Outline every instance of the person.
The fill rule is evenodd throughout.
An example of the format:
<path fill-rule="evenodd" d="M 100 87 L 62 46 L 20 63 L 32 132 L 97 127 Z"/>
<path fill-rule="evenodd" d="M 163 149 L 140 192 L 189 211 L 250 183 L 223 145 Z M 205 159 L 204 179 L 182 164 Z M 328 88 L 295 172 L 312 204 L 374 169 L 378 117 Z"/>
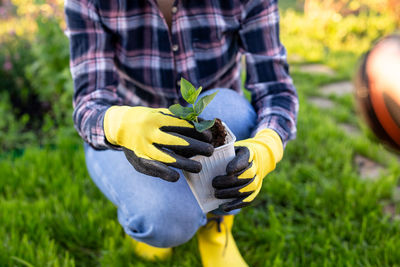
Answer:
<path fill-rule="evenodd" d="M 65 0 L 65 10 L 70 49 L 70 66 L 75 88 L 73 117 L 76 129 L 85 142 L 85 154 L 88 171 L 93 181 L 118 210 L 118 219 L 125 232 L 132 238 L 136 254 L 149 259 L 163 259 L 172 254 L 172 248 L 188 241 L 197 233 L 201 258 L 204 266 L 247 266 L 235 243 L 231 232 L 234 216 L 242 208 L 250 204 L 260 191 L 263 179 L 281 160 L 286 143 L 295 137 L 298 106 L 298 97 L 288 70 L 285 49 L 279 40 L 279 14 L 276 0 L 222 0 L 218 1 L 168 0 L 109 1 L 95 0 Z M 227 165 L 227 173 L 214 179 L 215 197 L 225 199 L 234 199 L 211 213 L 203 214 L 181 171 L 199 172 L 202 165 L 189 158 L 194 155 L 211 155 L 213 151 L 207 131 L 201 134 L 194 131 L 192 124 L 171 115 L 166 107 L 175 103 L 185 104 L 179 93 L 179 82 L 182 77 L 203 88 L 203 95 L 220 91 L 201 115 L 204 119 L 221 118 L 237 137 L 235 158 Z M 241 56 L 245 54 L 246 74 L 245 88 L 251 92 L 251 103 L 244 98 L 241 86 Z"/>

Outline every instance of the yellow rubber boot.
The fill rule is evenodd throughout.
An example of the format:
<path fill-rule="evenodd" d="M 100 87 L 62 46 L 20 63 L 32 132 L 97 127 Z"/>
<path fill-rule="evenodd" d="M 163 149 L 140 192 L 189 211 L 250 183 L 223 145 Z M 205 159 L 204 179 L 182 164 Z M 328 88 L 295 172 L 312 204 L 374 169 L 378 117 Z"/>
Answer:
<path fill-rule="evenodd" d="M 233 221 L 233 215 L 219 216 L 214 216 L 208 216 L 209 222 L 198 230 L 198 242 L 202 263 L 204 267 L 223 267 L 227 266 L 232 267 L 243 267 L 248 266 L 242 257 L 237 247 L 231 232 Z"/>
<path fill-rule="evenodd" d="M 137 241 L 131 238 L 135 254 L 144 259 L 152 261 L 161 260 L 165 260 L 171 256 L 172 254 L 172 248 L 162 248 L 154 247 L 142 242 Z"/>

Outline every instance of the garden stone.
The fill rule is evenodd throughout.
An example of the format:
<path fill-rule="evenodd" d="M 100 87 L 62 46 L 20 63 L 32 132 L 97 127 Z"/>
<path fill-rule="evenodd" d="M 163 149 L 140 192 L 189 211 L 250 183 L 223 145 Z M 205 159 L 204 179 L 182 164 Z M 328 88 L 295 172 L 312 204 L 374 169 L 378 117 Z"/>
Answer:
<path fill-rule="evenodd" d="M 352 83 L 348 81 L 342 81 L 344 82 L 340 82 L 328 84 L 321 87 L 320 90 L 322 94 L 327 96 L 331 94 L 338 96 L 342 96 L 347 94 L 351 94 L 353 92 L 353 88 L 354 88 Z"/>
<path fill-rule="evenodd" d="M 386 214 L 390 215 L 391 219 L 395 221 L 400 221 L 400 215 L 396 213 L 396 205 L 394 204 L 389 204 L 383 207 L 383 213 Z"/>
<path fill-rule="evenodd" d="M 359 174 L 362 179 L 366 179 L 373 180 L 377 179 L 380 175 L 380 173 L 384 170 L 383 166 L 379 164 L 372 160 L 360 155 L 356 155 L 354 160 L 356 165 L 358 169 Z"/>
<path fill-rule="evenodd" d="M 307 100 L 312 104 L 322 109 L 330 109 L 334 107 L 334 103 L 330 100 L 324 98 L 318 97 L 311 97 Z"/>
<path fill-rule="evenodd" d="M 400 203 L 400 188 L 398 185 L 397 187 L 393 189 L 392 194 L 392 200 L 396 203 Z"/>
<path fill-rule="evenodd" d="M 319 64 L 306 64 L 308 65 L 303 65 L 299 66 L 299 71 L 302 72 L 312 74 L 323 74 L 329 76 L 334 76 L 336 72 L 329 67 L 325 65 Z"/>
<path fill-rule="evenodd" d="M 396 204 L 392 203 L 390 203 L 383 206 L 383 213 L 388 215 L 390 216 L 392 220 L 399 221 L 400 221 L 400 214 L 396 213 Z"/>
<path fill-rule="evenodd" d="M 383 213 L 386 214 L 390 215 L 393 218 L 396 214 L 396 208 L 395 204 L 391 203 L 390 204 L 386 204 L 383 208 Z"/>
<path fill-rule="evenodd" d="M 340 123 L 339 126 L 344 132 L 350 136 L 357 136 L 361 134 L 359 128 L 351 124 L 347 123 Z"/>
<path fill-rule="evenodd" d="M 288 57 L 288 61 L 292 63 L 296 63 L 303 62 L 305 61 L 304 57 L 301 56 L 297 54 L 289 54 Z"/>

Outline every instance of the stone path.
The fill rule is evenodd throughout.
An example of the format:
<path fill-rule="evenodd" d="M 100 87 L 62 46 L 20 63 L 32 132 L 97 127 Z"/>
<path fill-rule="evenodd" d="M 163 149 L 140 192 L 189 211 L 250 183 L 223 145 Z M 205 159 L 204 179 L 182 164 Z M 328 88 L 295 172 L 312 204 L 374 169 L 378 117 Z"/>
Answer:
<path fill-rule="evenodd" d="M 341 97 L 346 95 L 353 94 L 354 90 L 354 87 L 351 81 L 342 81 L 325 85 L 320 87 L 319 90 L 323 97 L 309 97 L 308 101 L 312 104 L 321 109 L 331 109 L 335 107 L 335 103 L 327 98 L 328 96 L 333 95 Z M 354 159 L 354 164 L 361 178 L 365 180 L 377 180 L 385 171 L 384 166 L 366 157 L 357 154 Z M 383 213 L 389 215 L 392 220 L 400 221 L 400 214 L 396 212 L 396 207 L 400 202 L 400 186 L 394 189 L 392 200 L 390 203 L 382 203 Z M 297 67 L 301 73 L 302 72 L 312 74 L 323 74 L 329 76 L 334 76 L 335 72 L 330 68 L 324 65 L 316 64 L 310 64 Z M 338 127 L 344 131 L 348 135 L 353 137 L 361 135 L 361 130 L 355 125 L 347 123 L 339 123 Z M 295 61 L 298 59 L 294 56 L 291 61 Z M 400 164 L 400 155 L 397 156 Z"/>
<path fill-rule="evenodd" d="M 396 207 L 400 202 L 400 186 L 398 186 L 393 190 L 392 194 L 392 198 L 390 203 L 387 203 L 383 202 L 383 213 L 387 214 L 388 215 L 394 220 L 400 220 L 400 214 L 396 212 Z"/>
<path fill-rule="evenodd" d="M 288 54 L 288 61 L 291 63 L 298 63 L 303 62 L 306 60 L 303 57 L 297 54 Z"/>
<path fill-rule="evenodd" d="M 389 203 L 391 204 L 386 204 L 383 208 L 383 212 L 386 214 L 391 215 L 391 217 L 394 217 L 396 214 L 396 207 L 394 203 Z"/>
<path fill-rule="evenodd" d="M 327 96 L 332 95 L 341 96 L 354 93 L 353 92 L 354 85 L 349 81 L 340 81 L 342 82 L 337 82 L 325 85 L 319 88 L 319 89 L 323 96 Z M 308 101 L 314 105 L 322 109 L 330 109 L 335 107 L 335 103 L 327 98 L 321 97 L 308 97 Z M 338 125 L 344 132 L 350 136 L 356 136 L 362 134 L 358 127 L 351 124 L 346 123 L 342 123 Z M 317 66 L 315 65 L 304 65 L 307 66 Z"/>
<path fill-rule="evenodd" d="M 353 89 L 354 87 L 352 83 L 348 81 L 342 81 L 344 82 L 340 82 L 328 84 L 321 87 L 320 88 L 321 93 L 326 96 L 333 94 L 337 96 L 341 96 L 354 93 L 353 92 Z"/>
<path fill-rule="evenodd" d="M 340 123 L 339 126 L 344 132 L 350 136 L 356 137 L 354 136 L 359 136 L 361 133 L 360 129 L 358 127 L 348 123 Z"/>
<path fill-rule="evenodd" d="M 335 75 L 336 74 L 334 70 L 329 67 L 325 65 L 319 64 L 309 64 L 305 65 L 302 65 L 298 67 L 298 70 L 301 72 L 312 74 L 323 74 L 331 77 Z"/>
<path fill-rule="evenodd" d="M 400 220 L 400 216 L 397 212 L 396 214 L 396 204 L 392 203 L 390 203 L 383 206 L 383 213 L 389 215 L 393 220 L 398 221 Z"/>
<path fill-rule="evenodd" d="M 400 188 L 398 187 L 397 187 L 393 190 L 392 195 L 392 200 L 396 203 L 400 202 Z"/>
<path fill-rule="evenodd" d="M 353 84 L 349 81 L 341 81 L 343 82 L 338 82 L 325 85 L 319 88 L 319 89 L 323 96 L 328 96 L 332 94 L 339 96 L 342 96 L 353 92 Z M 324 74 L 330 76 L 334 76 L 335 74 L 334 70 L 333 70 L 327 66 L 319 64 L 309 64 L 307 65 L 303 65 L 299 66 L 299 71 L 312 74 Z M 330 100 L 323 97 L 308 97 L 308 101 L 314 105 L 322 109 L 329 109 L 334 108 L 335 105 L 333 101 Z M 348 127 L 344 127 L 346 132 Z"/>
<path fill-rule="evenodd" d="M 354 161 L 356 166 L 357 166 L 359 174 L 362 179 L 368 179 L 373 180 L 379 178 L 380 175 L 384 170 L 383 166 L 375 162 L 370 159 L 360 155 L 356 155 Z"/>
<path fill-rule="evenodd" d="M 308 100 L 309 102 L 318 107 L 322 109 L 330 109 L 334 107 L 335 106 L 334 102 L 328 99 L 327 99 L 320 97 L 309 97 Z"/>

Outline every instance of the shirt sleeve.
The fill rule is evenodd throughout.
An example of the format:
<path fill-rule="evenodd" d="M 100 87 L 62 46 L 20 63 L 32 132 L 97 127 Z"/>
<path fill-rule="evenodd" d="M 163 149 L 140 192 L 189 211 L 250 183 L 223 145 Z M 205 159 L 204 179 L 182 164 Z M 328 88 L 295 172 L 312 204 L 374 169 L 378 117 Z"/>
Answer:
<path fill-rule="evenodd" d="M 242 16 L 242 26 L 239 32 L 242 48 L 246 58 L 246 76 L 245 87 L 251 92 L 252 102 L 258 116 L 257 125 L 252 135 L 263 129 L 268 128 L 275 130 L 281 138 L 285 147 L 288 140 L 296 138 L 296 125 L 298 109 L 298 96 L 289 73 L 288 66 L 286 59 L 286 50 L 280 42 L 279 35 L 279 13 L 277 0 L 249 0 L 244 6 Z"/>
<path fill-rule="evenodd" d="M 90 0 L 65 0 L 65 11 L 67 26 L 66 34 L 70 42 L 70 68 L 75 88 L 73 100 L 73 105 L 74 109 L 73 116 L 75 128 L 83 139 L 96 149 L 116 148 L 110 144 L 106 140 L 103 128 L 103 123 L 105 112 L 111 105 L 117 105 L 121 103 L 116 91 L 118 84 L 118 74 L 115 68 L 114 59 L 114 45 L 113 36 L 102 23 L 99 16 L 96 8 Z"/>

